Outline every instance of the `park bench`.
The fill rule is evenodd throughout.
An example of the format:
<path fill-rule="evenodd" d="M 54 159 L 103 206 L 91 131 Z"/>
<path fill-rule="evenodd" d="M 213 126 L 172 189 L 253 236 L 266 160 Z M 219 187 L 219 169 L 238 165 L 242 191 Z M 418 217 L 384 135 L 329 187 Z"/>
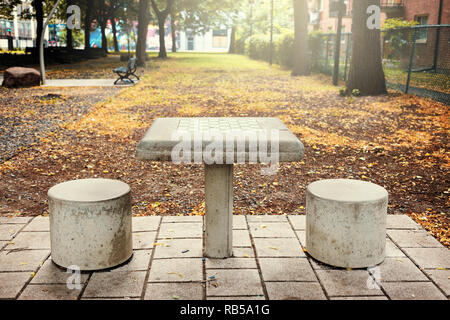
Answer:
<path fill-rule="evenodd" d="M 127 67 L 120 67 L 113 70 L 113 72 L 117 74 L 120 77 L 113 83 L 116 84 L 120 81 L 128 80 L 132 83 L 134 83 L 134 81 L 129 77 L 134 76 L 137 80 L 141 80 L 140 79 L 135 73 L 137 69 L 137 62 L 136 58 L 130 58 L 128 62 L 128 63 Z"/>

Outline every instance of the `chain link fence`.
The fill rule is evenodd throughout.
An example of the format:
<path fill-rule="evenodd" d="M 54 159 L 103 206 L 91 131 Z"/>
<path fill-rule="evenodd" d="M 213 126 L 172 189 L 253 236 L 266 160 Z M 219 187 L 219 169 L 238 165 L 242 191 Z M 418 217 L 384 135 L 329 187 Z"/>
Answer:
<path fill-rule="evenodd" d="M 392 89 L 434 99 L 450 105 L 450 25 L 429 25 L 427 26 L 417 26 L 394 29 L 382 32 L 382 53 L 384 70 L 388 87 Z M 336 40 L 336 34 L 317 34 L 310 37 L 310 46 L 312 53 L 312 71 L 332 75 L 333 71 Z M 350 67 L 351 53 L 351 33 L 342 34 L 339 75 L 340 79 L 346 81 Z"/>

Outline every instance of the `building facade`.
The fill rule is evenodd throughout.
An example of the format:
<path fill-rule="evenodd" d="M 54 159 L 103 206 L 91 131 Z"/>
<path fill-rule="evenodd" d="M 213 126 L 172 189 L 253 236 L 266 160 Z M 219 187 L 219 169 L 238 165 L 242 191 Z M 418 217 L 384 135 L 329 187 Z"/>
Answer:
<path fill-rule="evenodd" d="M 380 0 L 382 13 L 381 18 L 382 22 L 389 18 L 401 18 L 405 20 L 416 21 L 423 25 L 450 24 L 450 0 Z M 309 30 L 319 30 L 326 33 L 336 32 L 337 26 L 337 15 L 330 11 L 330 3 L 335 0 L 308 0 L 310 18 L 309 25 Z M 354 0 L 345 0 L 346 8 L 346 12 L 343 18 L 343 32 L 351 32 L 352 18 L 352 5 Z"/>
<path fill-rule="evenodd" d="M 32 8 L 29 1 L 22 1 L 22 3 L 15 8 L 13 12 L 13 20 L 0 19 L 0 48 L 4 49 L 8 49 L 8 38 L 12 38 L 12 44 L 14 48 L 21 48 L 32 47 L 34 44 L 36 25 L 35 19 L 24 20 L 20 19 L 21 13 Z"/>

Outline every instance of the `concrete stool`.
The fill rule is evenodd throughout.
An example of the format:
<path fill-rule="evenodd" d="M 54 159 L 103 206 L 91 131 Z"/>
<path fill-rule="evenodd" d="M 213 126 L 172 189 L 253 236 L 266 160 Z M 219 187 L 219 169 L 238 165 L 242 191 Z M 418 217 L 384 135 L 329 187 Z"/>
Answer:
<path fill-rule="evenodd" d="M 306 243 L 307 252 L 314 258 L 326 264 L 338 267 L 353 268 L 364 268 L 374 266 L 382 262 L 385 257 L 388 194 L 385 189 L 375 184 L 363 181 L 342 179 L 316 181 L 307 187 Z"/>
<path fill-rule="evenodd" d="M 53 187 L 48 191 L 50 216 L 51 254 L 52 261 L 61 267 L 77 266 L 82 270 L 96 270 L 114 267 L 128 260 L 132 254 L 131 190 L 127 184 L 120 181 L 105 179 L 83 179 L 64 182 Z"/>

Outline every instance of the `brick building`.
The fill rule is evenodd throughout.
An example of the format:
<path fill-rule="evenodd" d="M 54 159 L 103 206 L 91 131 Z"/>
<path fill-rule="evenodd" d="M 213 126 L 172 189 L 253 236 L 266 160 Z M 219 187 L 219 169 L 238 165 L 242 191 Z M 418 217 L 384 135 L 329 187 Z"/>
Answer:
<path fill-rule="evenodd" d="M 421 24 L 444 24 L 450 24 L 450 0 L 381 0 L 381 7 L 382 13 L 381 20 L 383 21 L 389 18 L 401 18 L 407 20 L 413 20 L 417 21 Z M 308 0 L 310 19 L 309 30 L 320 30 L 323 32 L 336 32 L 337 26 L 337 17 L 330 10 L 330 0 Z M 345 0 L 347 9 L 343 19 L 343 32 L 351 32 L 352 18 L 352 2 L 355 0 Z"/>

